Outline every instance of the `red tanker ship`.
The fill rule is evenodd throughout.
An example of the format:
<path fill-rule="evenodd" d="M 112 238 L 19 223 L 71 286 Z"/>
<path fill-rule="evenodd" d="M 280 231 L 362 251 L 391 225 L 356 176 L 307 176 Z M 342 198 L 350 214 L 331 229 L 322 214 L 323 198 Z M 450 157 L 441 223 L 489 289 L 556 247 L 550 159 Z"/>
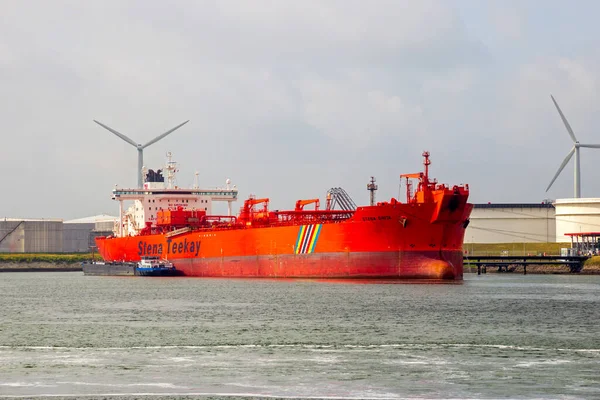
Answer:
<path fill-rule="evenodd" d="M 167 167 L 169 185 L 165 185 L 161 170 L 148 172 L 142 189 L 113 189 L 113 199 L 120 201 L 120 217 L 113 236 L 96 238 L 99 252 L 106 262 L 136 262 L 145 257 L 158 257 L 169 260 L 184 276 L 209 277 L 315 278 L 407 278 L 461 280 L 463 276 L 462 244 L 472 207 L 467 201 L 469 191 L 468 185 L 446 186 L 428 178 L 429 152 L 424 152 L 424 172 L 400 175 L 406 182 L 407 201 L 403 203 L 393 198 L 389 201 L 374 203 L 374 194 L 377 187 L 373 178 L 367 188 L 371 191 L 371 205 L 357 207 L 341 187 L 328 191 L 325 208 L 320 210 L 320 199 L 299 200 L 292 211 L 269 210 L 269 198 L 252 198 L 245 200 L 238 216 L 231 215 L 231 202 L 237 200 L 237 189 L 228 187 L 222 189 L 184 189 L 173 186 L 175 164 L 169 159 Z M 230 215 L 212 215 L 212 201 L 228 201 Z M 127 213 L 123 213 L 123 201 L 135 201 Z M 413 180 L 418 183 L 413 194 Z M 303 209 L 309 204 L 310 210 Z"/>

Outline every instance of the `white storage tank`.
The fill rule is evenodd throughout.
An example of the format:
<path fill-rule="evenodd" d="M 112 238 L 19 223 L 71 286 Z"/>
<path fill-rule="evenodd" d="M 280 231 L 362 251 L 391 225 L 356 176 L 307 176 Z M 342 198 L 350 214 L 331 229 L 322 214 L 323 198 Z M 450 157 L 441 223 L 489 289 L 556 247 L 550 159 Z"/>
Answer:
<path fill-rule="evenodd" d="M 470 217 L 470 223 L 465 233 L 464 243 L 533 243 L 554 242 L 556 237 L 555 218 L 555 208 L 549 201 L 540 203 L 499 203 L 475 204 Z"/>
<path fill-rule="evenodd" d="M 556 242 L 571 242 L 570 237 L 564 235 L 567 233 L 575 233 L 596 232 L 600 231 L 600 198 L 568 198 L 564 199 L 557 199 L 554 203 L 556 214 Z"/>

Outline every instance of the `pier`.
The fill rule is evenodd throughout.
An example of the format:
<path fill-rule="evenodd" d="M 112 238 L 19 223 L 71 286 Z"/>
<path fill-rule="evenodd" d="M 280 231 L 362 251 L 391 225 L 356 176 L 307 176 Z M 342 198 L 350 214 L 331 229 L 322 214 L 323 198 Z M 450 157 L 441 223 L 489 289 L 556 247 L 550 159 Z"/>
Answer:
<path fill-rule="evenodd" d="M 527 266 L 544 266 L 555 265 L 568 266 L 571 273 L 577 273 L 581 271 L 584 263 L 588 256 L 561 256 L 557 255 L 541 256 L 467 256 L 463 257 L 463 263 L 468 266 L 477 265 L 478 275 L 485 274 L 488 267 L 494 268 L 498 268 L 498 272 L 513 272 L 515 267 L 519 266 L 523 266 L 523 272 L 527 275 Z"/>

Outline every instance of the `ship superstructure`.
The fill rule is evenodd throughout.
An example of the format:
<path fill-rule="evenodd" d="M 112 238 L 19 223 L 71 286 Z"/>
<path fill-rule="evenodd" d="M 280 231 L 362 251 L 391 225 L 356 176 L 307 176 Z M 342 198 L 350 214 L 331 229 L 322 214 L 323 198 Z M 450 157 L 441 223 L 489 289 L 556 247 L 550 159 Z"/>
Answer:
<path fill-rule="evenodd" d="M 197 173 L 194 188 L 182 188 L 177 185 L 176 175 L 178 171 L 176 162 L 172 160 L 172 155 L 169 151 L 167 155 L 168 160 L 164 169 L 153 170 L 143 168 L 144 183 L 142 189 L 122 188 L 114 187 L 112 195 L 112 199 L 119 202 L 119 219 L 116 223 L 114 231 L 116 237 L 137 236 L 159 223 L 159 215 L 170 210 L 201 211 L 208 215 L 212 215 L 212 203 L 216 201 L 228 203 L 228 212 L 231 216 L 231 203 L 237 200 L 238 191 L 235 185 L 230 188 L 231 182 L 227 179 L 225 188 L 214 188 L 200 189 L 197 184 Z M 127 210 L 123 209 L 126 202 L 132 203 Z"/>

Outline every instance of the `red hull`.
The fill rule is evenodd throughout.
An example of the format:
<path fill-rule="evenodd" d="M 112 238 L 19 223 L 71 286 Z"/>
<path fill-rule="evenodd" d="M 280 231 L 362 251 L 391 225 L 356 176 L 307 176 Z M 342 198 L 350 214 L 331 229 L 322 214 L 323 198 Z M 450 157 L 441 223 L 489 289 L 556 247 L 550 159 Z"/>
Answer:
<path fill-rule="evenodd" d="M 178 260 L 177 269 L 187 276 L 204 277 L 285 278 L 317 278 L 336 279 L 340 278 L 413 279 L 462 280 L 463 274 L 462 251 L 445 251 L 441 253 L 437 252 L 391 252 L 369 253 L 291 255 L 248 257 L 225 257 L 221 259 L 207 259 L 199 258 Z"/>

